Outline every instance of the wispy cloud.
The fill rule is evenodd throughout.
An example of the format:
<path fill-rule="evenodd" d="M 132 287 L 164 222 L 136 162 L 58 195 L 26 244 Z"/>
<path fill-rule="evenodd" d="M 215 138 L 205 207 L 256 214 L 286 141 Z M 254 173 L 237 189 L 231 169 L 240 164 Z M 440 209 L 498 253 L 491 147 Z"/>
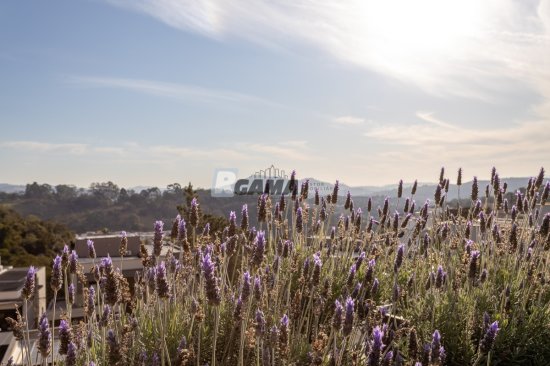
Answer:
<path fill-rule="evenodd" d="M 120 162 L 131 161 L 145 161 L 149 162 L 176 161 L 183 159 L 191 159 L 195 161 L 216 162 L 226 162 L 253 161 L 308 160 L 310 155 L 307 141 L 301 140 L 292 140 L 279 143 L 263 143 L 247 142 L 235 143 L 225 146 L 214 146 L 210 148 L 204 148 L 187 146 L 157 145 L 146 146 L 136 143 L 127 143 L 120 146 L 98 146 L 82 143 L 50 143 L 35 141 L 0 141 L 0 149 L 10 149 L 30 153 L 40 153 L 61 154 L 77 156 L 111 156 Z"/>
<path fill-rule="evenodd" d="M 543 163 L 546 156 L 550 156 L 550 145 L 546 142 L 550 140 L 550 132 L 548 122 L 540 120 L 520 123 L 495 129 L 483 129 L 481 122 L 479 128 L 454 127 L 459 124 L 451 123 L 437 119 L 433 113 L 420 112 L 416 115 L 422 122 L 405 125 L 391 124 L 378 124 L 370 126 L 364 134 L 372 141 L 382 145 L 381 160 L 386 163 L 398 166 L 417 165 L 421 160 L 424 164 L 436 166 L 440 163 L 461 165 L 467 163 L 482 166 L 491 166 L 500 162 L 511 167 L 537 165 Z"/>
<path fill-rule="evenodd" d="M 206 0 L 105 0 L 110 3 L 150 15 L 172 27 L 197 33 L 220 40 L 239 38 L 270 47 L 275 45 L 303 53 L 303 44 L 313 45 L 341 60 L 361 66 L 419 86 L 425 90 L 438 95 L 456 95 L 469 98 L 479 98 L 489 101 L 501 93 L 513 93 L 519 83 L 533 87 L 550 101 L 550 69 L 547 54 L 550 44 L 550 1 L 525 2 L 512 0 L 458 0 L 442 2 L 438 0 L 391 0 L 382 2 L 375 0 L 298 0 L 290 2 L 274 2 L 243 0 L 217 2 Z"/>
<path fill-rule="evenodd" d="M 333 123 L 340 125 L 360 125 L 364 123 L 366 119 L 354 116 L 348 116 L 350 115 L 346 116 L 341 116 L 333 119 Z"/>
<path fill-rule="evenodd" d="M 139 93 L 174 99 L 184 101 L 196 101 L 206 103 L 229 103 L 239 105 L 243 105 L 258 104 L 273 107 L 282 107 L 282 105 L 263 98 L 252 95 L 230 91 L 207 88 L 193 85 L 172 83 L 151 80 L 107 77 L 85 76 L 70 76 L 66 80 L 69 84 L 82 87 L 105 88 L 121 89 Z"/>
<path fill-rule="evenodd" d="M 88 149 L 88 145 L 79 143 L 50 143 L 34 141 L 5 141 L 0 143 L 0 147 L 26 151 L 39 152 L 47 152 L 66 153 L 80 155 L 85 153 Z"/>

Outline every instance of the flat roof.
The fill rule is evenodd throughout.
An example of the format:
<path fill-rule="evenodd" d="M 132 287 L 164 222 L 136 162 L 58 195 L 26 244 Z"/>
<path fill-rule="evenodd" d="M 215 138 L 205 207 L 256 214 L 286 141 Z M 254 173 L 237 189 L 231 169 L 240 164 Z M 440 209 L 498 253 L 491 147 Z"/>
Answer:
<path fill-rule="evenodd" d="M 0 291 L 15 291 L 21 289 L 24 285 L 26 278 L 27 273 L 29 268 L 12 268 L 0 273 Z"/>

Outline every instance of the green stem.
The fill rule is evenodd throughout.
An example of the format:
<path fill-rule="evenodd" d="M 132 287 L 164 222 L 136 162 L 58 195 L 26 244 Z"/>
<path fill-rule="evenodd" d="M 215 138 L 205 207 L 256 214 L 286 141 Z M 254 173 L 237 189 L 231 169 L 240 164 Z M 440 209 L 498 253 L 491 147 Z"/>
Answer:
<path fill-rule="evenodd" d="M 216 306 L 214 309 L 215 323 L 214 330 L 214 334 L 212 350 L 212 358 L 211 362 L 212 366 L 216 366 L 216 349 L 218 332 L 219 324 L 219 308 Z"/>

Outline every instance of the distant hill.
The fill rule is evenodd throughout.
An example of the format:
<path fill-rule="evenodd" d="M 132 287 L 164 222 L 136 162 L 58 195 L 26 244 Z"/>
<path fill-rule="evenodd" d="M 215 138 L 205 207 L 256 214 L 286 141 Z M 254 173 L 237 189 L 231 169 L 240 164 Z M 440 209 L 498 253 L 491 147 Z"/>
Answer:
<path fill-rule="evenodd" d="M 4 183 L 0 183 L 0 192 L 11 193 L 25 192 L 25 185 L 16 185 Z"/>
<path fill-rule="evenodd" d="M 2 189 L 11 189 L 11 193 L 2 193 L 0 188 L 0 206 L 4 205 L 11 208 L 23 216 L 35 215 L 45 220 L 53 220 L 61 223 L 77 233 L 102 230 L 115 231 L 123 230 L 136 231 L 151 231 L 155 220 L 163 220 L 168 225 L 178 213 L 178 208 L 186 205 L 185 188 L 175 183 L 163 189 L 152 187 L 137 186 L 129 189 L 121 189 L 113 182 L 92 185 L 90 189 L 83 189 L 65 185 L 53 186 L 35 183 L 24 186 L 1 184 Z M 212 197 L 209 189 L 196 189 L 194 193 L 198 198 L 202 212 L 207 215 L 202 224 L 208 221 L 217 227 L 223 226 L 231 211 L 235 211 L 240 222 L 242 204 L 249 205 L 250 225 L 254 226 L 257 222 L 257 195 L 237 195 L 233 197 Z M 373 186 L 349 186 L 344 183 L 340 183 L 337 212 L 346 214 L 343 209 L 344 198 L 348 191 L 351 193 L 355 208 L 361 208 L 365 214 L 369 197 L 372 202 L 372 214 L 376 216 L 376 208 L 383 205 L 385 197 L 390 197 L 390 212 L 397 210 L 397 185 Z M 434 202 L 435 183 L 419 183 L 414 199 L 417 209 L 427 200 Z M 313 209 L 314 188 L 318 187 L 323 197 L 333 192 L 334 182 L 324 182 L 310 178 L 310 189 L 308 203 Z M 511 194 L 518 189 L 526 186 L 529 178 L 517 178 L 513 177 L 500 179 L 508 184 L 508 201 L 512 200 Z M 472 182 L 468 181 L 461 186 L 462 206 L 469 204 Z M 406 198 L 410 196 L 412 183 L 404 183 L 403 196 L 399 203 L 399 211 L 403 206 Z M 451 183 L 446 203 L 458 198 L 458 186 Z M 479 180 L 479 196 L 484 197 L 485 186 L 490 182 L 485 180 Z M 280 197 L 273 197 L 273 206 Z"/>

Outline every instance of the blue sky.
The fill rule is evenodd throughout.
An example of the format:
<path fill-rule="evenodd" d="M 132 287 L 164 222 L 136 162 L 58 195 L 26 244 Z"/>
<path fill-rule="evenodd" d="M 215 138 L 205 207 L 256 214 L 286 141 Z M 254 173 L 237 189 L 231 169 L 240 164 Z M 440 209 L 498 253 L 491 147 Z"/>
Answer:
<path fill-rule="evenodd" d="M 308 176 L 331 181 L 338 179 L 352 185 L 374 185 L 415 180 L 434 181 L 442 165 L 452 172 L 463 166 L 465 177 L 486 177 L 494 164 L 503 176 L 535 175 L 541 165 L 550 166 L 550 1 L 472 0 L 305 1 L 121 0 L 22 1 L 0 2 L 0 182 L 21 183 L 34 181 L 88 186 L 91 182 L 111 180 L 123 186 L 156 185 L 190 181 L 202 187 L 210 186 L 216 168 L 237 168 L 243 176 L 272 164 Z"/>

